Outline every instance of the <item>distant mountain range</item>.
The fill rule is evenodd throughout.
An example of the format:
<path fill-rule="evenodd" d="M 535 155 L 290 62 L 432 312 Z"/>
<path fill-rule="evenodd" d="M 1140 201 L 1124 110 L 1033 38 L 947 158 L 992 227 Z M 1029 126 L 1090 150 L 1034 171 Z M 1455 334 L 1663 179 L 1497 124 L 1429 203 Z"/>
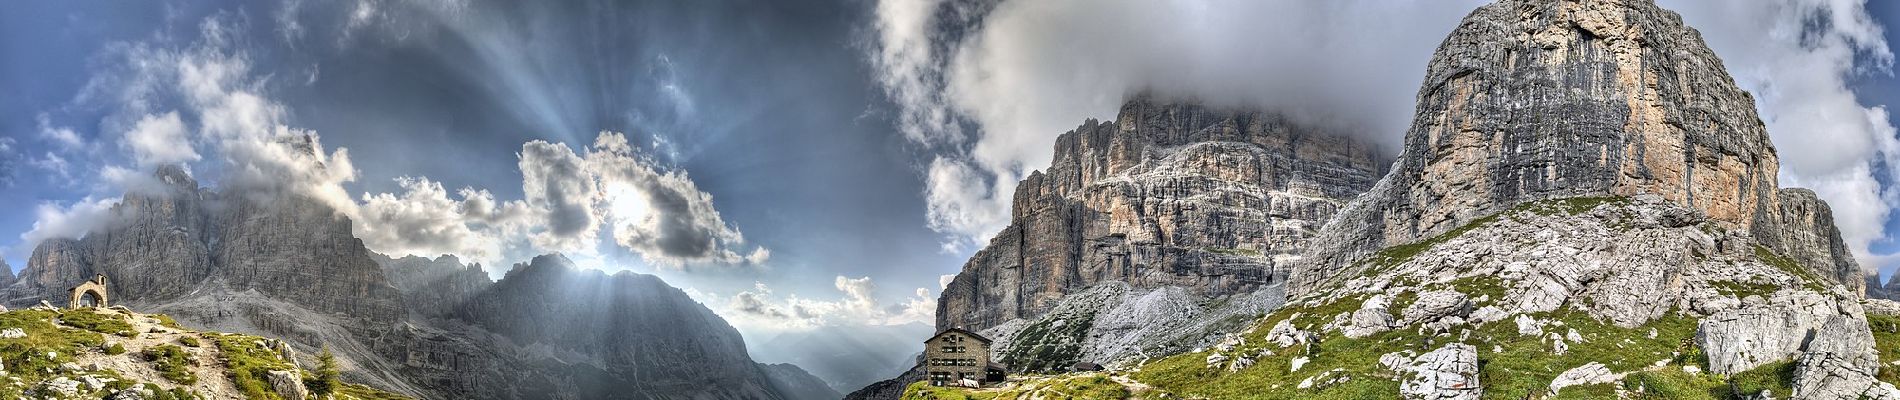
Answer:
<path fill-rule="evenodd" d="M 847 392 L 903 372 L 916 364 L 916 357 L 923 349 L 923 341 L 934 333 L 930 326 L 922 323 L 882 326 L 826 326 L 811 330 L 784 333 L 758 344 L 749 345 L 753 357 L 764 362 L 783 362 L 804 366 L 814 375 L 841 392 Z"/>
<path fill-rule="evenodd" d="M 321 203 L 298 194 L 204 189 L 181 167 L 163 167 L 154 173 L 164 188 L 127 194 L 112 211 L 113 223 L 80 239 L 52 239 L 39 244 L 18 278 L 0 290 L 8 306 L 28 306 L 46 300 L 61 305 L 67 289 L 97 274 L 109 275 L 112 300 L 142 312 L 171 314 L 184 326 L 281 338 L 307 355 L 326 345 L 344 360 L 346 378 L 385 390 L 421 398 L 676 399 L 834 399 L 840 394 L 796 366 L 753 363 L 739 334 L 721 318 L 653 275 L 582 270 L 560 255 L 545 255 L 515 266 L 499 281 L 451 257 L 393 259 L 369 252 L 351 233 L 351 222 Z M 297 138 L 278 143 L 291 151 L 311 149 Z"/>

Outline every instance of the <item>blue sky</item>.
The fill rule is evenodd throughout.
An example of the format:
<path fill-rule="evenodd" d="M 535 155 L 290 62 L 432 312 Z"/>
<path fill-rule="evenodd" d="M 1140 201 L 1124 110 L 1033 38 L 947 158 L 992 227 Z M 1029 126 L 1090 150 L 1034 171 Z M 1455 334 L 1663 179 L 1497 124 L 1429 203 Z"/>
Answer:
<path fill-rule="evenodd" d="M 1123 95 L 1142 88 L 1275 106 L 1311 114 L 1389 144 L 1404 130 L 1426 56 L 1476 1 L 1214 2 L 1226 11 L 1214 14 L 1172 8 L 1197 2 L 854 0 L 639 2 L 585 1 L 534 2 L 472 1 L 270 1 L 37 1 L 12 3 L 0 20 L 0 200 L 0 259 L 22 268 L 37 237 L 76 236 L 99 222 L 93 214 L 135 184 L 122 176 L 160 161 L 182 161 L 211 186 L 224 186 L 235 166 L 277 165 L 245 150 L 247 142 L 272 133 L 215 128 L 226 117 L 319 134 L 332 163 L 348 159 L 354 176 L 316 175 L 288 169 L 284 184 L 328 195 L 359 218 L 358 232 L 377 251 L 431 255 L 453 251 L 498 273 L 536 253 L 564 250 L 587 266 L 656 274 L 685 289 L 751 334 L 820 324 L 925 321 L 939 285 L 1007 219 L 1007 200 L 1017 178 L 1046 165 L 1055 136 L 1089 118 L 1110 118 Z M 1870 175 L 1878 188 L 1892 187 L 1892 154 L 1826 146 L 1833 139 L 1808 140 L 1810 131 L 1862 134 L 1882 124 L 1836 129 L 1797 104 L 1825 104 L 1846 115 L 1900 103 L 1900 84 L 1891 73 L 1892 28 L 1868 34 L 1900 20 L 1900 5 L 1878 1 L 1841 9 L 1869 21 L 1792 28 L 1824 40 L 1804 45 L 1769 28 L 1833 6 L 1821 1 L 1745 2 L 1665 0 L 1705 35 L 1743 85 L 1764 99 L 1761 109 L 1783 153 L 1784 181 L 1823 182 L 1844 200 Z M 1849 217 L 1887 216 L 1853 225 L 1871 260 L 1900 250 L 1900 215 L 1888 214 L 1893 198 L 1846 205 Z M 522 172 L 567 161 L 589 165 L 599 186 L 576 192 L 537 190 L 571 177 Z M 477 206 L 517 207 L 539 217 L 430 213 Z M 1838 152 L 1868 167 L 1857 176 L 1818 161 Z M 135 144 L 144 136 L 185 138 L 189 152 Z M 253 97 L 269 107 L 243 114 L 222 106 Z M 578 222 L 572 232 L 538 228 L 557 222 Z M 207 71 L 221 72 L 195 86 L 184 81 Z M 445 226 L 424 238 L 397 234 Z"/>

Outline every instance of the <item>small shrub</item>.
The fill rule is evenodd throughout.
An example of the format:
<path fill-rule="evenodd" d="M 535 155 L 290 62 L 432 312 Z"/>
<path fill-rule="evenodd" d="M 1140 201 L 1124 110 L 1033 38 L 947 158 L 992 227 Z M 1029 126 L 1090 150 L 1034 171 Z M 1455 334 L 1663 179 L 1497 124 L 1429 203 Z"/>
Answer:
<path fill-rule="evenodd" d="M 122 344 L 115 343 L 105 349 L 105 353 L 108 355 L 118 355 L 123 354 L 127 351 Z"/>
<path fill-rule="evenodd" d="M 333 354 L 326 345 L 318 356 L 319 365 L 313 378 L 307 384 L 312 393 L 319 396 L 331 394 L 339 387 L 340 372 Z"/>
<path fill-rule="evenodd" d="M 178 342 L 182 345 L 189 347 L 200 347 L 201 345 L 200 341 L 196 337 L 188 336 L 184 336 L 179 338 Z"/>

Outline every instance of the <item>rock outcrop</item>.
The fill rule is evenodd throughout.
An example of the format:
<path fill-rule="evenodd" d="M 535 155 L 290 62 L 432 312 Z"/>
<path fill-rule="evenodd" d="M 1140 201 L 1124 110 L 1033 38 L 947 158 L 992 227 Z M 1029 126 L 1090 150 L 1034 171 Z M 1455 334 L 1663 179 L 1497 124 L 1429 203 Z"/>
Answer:
<path fill-rule="evenodd" d="M 1400 394 L 1404 399 L 1419 400 L 1472 400 L 1480 398 L 1483 392 L 1482 387 L 1479 383 L 1479 372 L 1476 348 L 1470 345 L 1454 343 L 1419 356 L 1401 371 L 1405 379 L 1400 386 Z"/>
<path fill-rule="evenodd" d="M 1851 260 L 1830 243 L 1839 240 L 1823 204 L 1804 191 L 1781 191 L 1777 186 L 1778 159 L 1749 94 L 1740 90 L 1695 30 L 1684 25 L 1679 16 L 1648 1 L 1506 0 L 1484 6 L 1470 14 L 1443 42 L 1429 64 L 1411 129 L 1407 132 L 1402 153 L 1388 177 L 1348 207 L 1313 241 L 1320 244 L 1294 275 L 1291 292 L 1300 295 L 1336 277 L 1358 275 L 1361 259 L 1382 248 L 1418 242 L 1527 201 L 1570 197 L 1654 195 L 1750 233 L 1774 250 L 1796 256 L 1808 267 L 1854 289 L 1861 280 Z"/>
<path fill-rule="evenodd" d="M 0 287 L 4 287 L 10 285 L 17 279 L 11 265 L 9 265 L 5 260 L 0 260 Z"/>
<path fill-rule="evenodd" d="M 201 289 L 201 285 L 216 285 L 236 291 L 253 290 L 318 311 L 389 324 L 404 317 L 402 302 L 360 241 L 351 234 L 351 222 L 323 204 L 302 196 L 270 197 L 228 196 L 200 187 L 181 167 L 160 167 L 155 176 L 165 187 L 127 193 L 121 203 L 112 208 L 113 223 L 80 239 L 50 239 L 38 246 L 16 283 L 2 290 L 9 305 L 27 305 L 43 299 L 61 299 L 67 289 L 99 273 L 111 277 L 113 296 L 140 305 L 175 299 Z"/>
<path fill-rule="evenodd" d="M 759 365 L 750 360 L 738 332 L 709 310 L 656 277 L 625 272 L 610 275 L 594 270 L 580 270 L 564 257 L 550 254 L 516 266 L 503 278 L 465 302 L 453 317 L 518 344 L 533 344 L 521 360 L 501 359 L 503 366 L 555 362 L 566 364 L 543 374 L 522 374 L 514 367 L 503 368 L 498 375 L 462 378 L 495 391 L 486 396 L 506 398 L 538 397 L 555 392 L 566 398 L 621 398 L 635 392 L 653 398 L 731 398 L 762 399 L 781 398 Z"/>
<path fill-rule="evenodd" d="M 1368 188 L 1386 164 L 1369 143 L 1305 127 L 1273 114 L 1218 109 L 1190 103 L 1166 103 L 1142 95 L 1124 104 L 1115 122 L 1089 121 L 1058 138 L 1052 165 L 1023 179 L 1014 193 L 1011 224 L 974 256 L 945 290 L 937 312 L 937 328 L 958 327 L 983 330 L 1017 318 L 1034 318 L 1054 308 L 1067 294 L 1107 281 L 1125 282 L 1140 290 L 1181 286 L 1197 296 L 1219 296 L 1249 292 L 1282 280 L 1316 228 L 1349 199 Z"/>
<path fill-rule="evenodd" d="M 401 291 L 406 305 L 410 312 L 426 317 L 441 317 L 451 314 L 471 297 L 488 287 L 493 282 L 479 264 L 463 264 L 454 255 L 444 255 L 431 259 L 415 256 L 392 258 L 377 253 L 375 259 L 388 278 L 391 285 Z"/>
<path fill-rule="evenodd" d="M 114 222 L 79 239 L 49 239 L 36 248 L 20 279 L 0 291 L 11 306 L 27 306 L 48 298 L 64 299 L 66 289 L 98 272 L 111 276 L 114 302 L 170 315 L 187 326 L 279 337 L 310 355 L 322 346 L 332 349 L 345 366 L 345 378 L 419 398 L 499 398 L 794 399 L 836 397 L 836 393 L 793 365 L 766 366 L 750 360 L 739 334 L 715 314 L 653 276 L 580 271 L 559 255 L 539 257 L 493 284 L 479 266 L 466 266 L 451 257 L 391 259 L 370 253 L 351 233 L 351 222 L 316 200 L 294 193 L 228 195 L 201 187 L 181 168 L 166 167 L 156 173 L 164 187 L 130 194 L 112 210 Z M 275 388 L 295 394 L 287 383 Z"/>

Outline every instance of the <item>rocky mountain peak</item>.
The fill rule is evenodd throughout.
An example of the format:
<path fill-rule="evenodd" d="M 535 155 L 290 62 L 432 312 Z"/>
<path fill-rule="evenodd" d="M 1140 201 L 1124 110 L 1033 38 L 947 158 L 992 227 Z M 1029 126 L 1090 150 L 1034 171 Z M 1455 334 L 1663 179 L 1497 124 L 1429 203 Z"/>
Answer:
<path fill-rule="evenodd" d="M 1281 281 L 1313 232 L 1343 204 L 1375 182 L 1386 162 L 1371 143 L 1297 123 L 1277 114 L 1138 95 L 1127 102 L 1113 122 L 1090 120 L 1057 138 L 1051 166 L 1027 177 L 1018 185 L 1012 203 L 1012 223 L 975 255 L 946 289 L 939 305 L 937 326 L 982 330 L 1012 319 L 1035 317 L 1053 309 L 1065 295 L 1105 281 L 1127 282 L 1137 289 L 1184 287 L 1196 296 L 1220 296 L 1246 292 Z"/>
<path fill-rule="evenodd" d="M 197 181 L 182 165 L 174 164 L 167 164 L 159 167 L 155 170 L 154 175 L 159 181 L 182 192 L 191 193 L 196 193 L 199 189 L 199 185 Z"/>
<path fill-rule="evenodd" d="M 1838 236 L 1829 222 L 1825 228 L 1783 217 L 1783 209 L 1822 210 L 1827 206 L 1810 197 L 1784 194 L 1777 188 L 1778 159 L 1750 95 L 1739 88 L 1695 30 L 1683 24 L 1679 16 L 1645 0 L 1506 0 L 1483 6 L 1469 15 L 1443 42 L 1429 64 L 1412 125 L 1392 175 L 1347 209 L 1326 231 L 1310 267 L 1293 280 L 1296 292 L 1352 269 L 1347 266 L 1379 248 L 1417 242 L 1525 202 L 1568 197 L 1653 195 L 1760 236 L 1821 237 Z M 1850 260 L 1828 251 L 1811 266 L 1855 288 L 1861 280 Z M 1770 241 L 1779 251 L 1793 250 Z"/>

